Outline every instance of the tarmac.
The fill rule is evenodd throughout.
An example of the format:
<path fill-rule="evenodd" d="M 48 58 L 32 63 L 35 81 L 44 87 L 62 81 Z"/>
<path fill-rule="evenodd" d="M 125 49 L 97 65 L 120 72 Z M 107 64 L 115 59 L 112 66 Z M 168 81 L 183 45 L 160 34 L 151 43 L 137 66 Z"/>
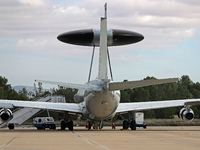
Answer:
<path fill-rule="evenodd" d="M 38 130 L 33 127 L 29 127 L 21 128 L 23 127 L 18 127 L 13 130 L 10 130 L 6 128 L 0 130 L 0 150 L 64 150 L 97 150 L 95 149 L 104 150 L 131 150 L 129 149 L 138 150 L 180 150 L 186 150 L 190 149 L 195 150 L 200 150 L 200 126 L 164 126 L 160 127 L 148 126 L 147 129 L 139 128 L 135 131 L 127 130 L 121 130 L 121 127 L 116 126 L 116 129 L 111 130 L 111 127 L 105 127 L 101 130 L 91 130 L 89 131 L 83 127 L 74 127 L 74 131 L 67 131 L 69 130 L 62 131 L 58 129 L 56 130 L 48 130 L 50 129 L 42 130 Z"/>

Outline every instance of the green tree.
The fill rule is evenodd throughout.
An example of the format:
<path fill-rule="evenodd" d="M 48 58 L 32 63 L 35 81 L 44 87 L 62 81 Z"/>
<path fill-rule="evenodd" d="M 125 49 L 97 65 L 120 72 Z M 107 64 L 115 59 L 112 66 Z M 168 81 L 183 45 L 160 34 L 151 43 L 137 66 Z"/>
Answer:
<path fill-rule="evenodd" d="M 131 102 L 140 102 L 149 101 L 150 95 L 148 90 L 144 88 L 137 88 L 130 91 L 130 96 Z"/>
<path fill-rule="evenodd" d="M 123 90 L 125 91 L 121 91 L 121 101 L 122 103 L 129 102 L 130 102 L 130 95 L 129 95 L 127 90 Z"/>
<path fill-rule="evenodd" d="M 18 93 L 13 89 L 12 88 L 10 84 L 8 84 L 8 79 L 7 79 L 4 77 L 0 76 L 0 98 L 2 99 L 6 99 L 21 100 L 26 100 L 30 99 L 28 98 L 26 93 L 28 92 L 24 89 L 23 90 L 23 91 Z"/>
<path fill-rule="evenodd" d="M 193 84 L 193 83 L 189 77 L 188 75 L 183 75 L 180 80 L 180 82 L 183 86 L 188 87 L 192 86 Z"/>
<path fill-rule="evenodd" d="M 53 91 L 53 95 L 61 95 L 65 96 L 66 102 L 71 103 L 75 102 L 74 101 L 74 96 L 77 92 L 78 91 L 70 88 L 59 88 L 61 89 L 57 89 Z"/>

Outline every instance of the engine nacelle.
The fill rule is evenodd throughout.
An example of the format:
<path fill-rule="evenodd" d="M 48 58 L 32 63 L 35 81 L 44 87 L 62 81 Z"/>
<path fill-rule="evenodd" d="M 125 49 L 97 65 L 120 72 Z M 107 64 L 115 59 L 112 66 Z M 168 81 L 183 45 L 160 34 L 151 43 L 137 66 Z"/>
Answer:
<path fill-rule="evenodd" d="M 0 119 L 2 122 L 6 122 L 10 121 L 13 117 L 12 111 L 9 109 L 1 109 L 0 112 Z"/>
<path fill-rule="evenodd" d="M 78 95 L 80 94 L 75 94 L 74 97 L 74 101 L 77 103 L 83 102 L 84 100 L 84 96 Z"/>
<path fill-rule="evenodd" d="M 191 122 L 194 118 L 194 113 L 192 109 L 190 107 L 187 111 L 186 108 L 182 108 L 179 113 L 178 116 L 178 117 L 187 122 Z"/>

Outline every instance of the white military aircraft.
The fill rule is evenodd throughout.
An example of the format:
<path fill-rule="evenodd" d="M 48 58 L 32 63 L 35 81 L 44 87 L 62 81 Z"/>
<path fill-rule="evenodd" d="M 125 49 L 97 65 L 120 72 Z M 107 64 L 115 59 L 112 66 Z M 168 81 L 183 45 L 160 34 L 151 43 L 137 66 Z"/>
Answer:
<path fill-rule="evenodd" d="M 98 128 L 98 126 L 100 130 L 103 126 L 103 121 L 112 119 L 116 114 L 128 113 L 134 111 L 139 111 L 144 110 L 165 108 L 183 106 L 183 107 L 180 111 L 179 116 L 182 120 L 187 121 L 192 121 L 194 117 L 194 113 L 190 107 L 192 105 L 200 104 L 200 99 L 178 100 L 157 101 L 145 102 L 120 103 L 120 90 L 129 89 L 165 83 L 174 82 L 179 80 L 176 78 L 163 79 L 151 80 L 131 81 L 121 82 L 112 82 L 112 73 L 110 63 L 109 55 L 108 46 L 115 46 L 129 44 L 133 43 L 138 42 L 144 39 L 142 35 L 138 33 L 129 31 L 113 29 L 111 30 L 107 30 L 107 6 L 105 3 L 105 17 L 101 17 L 101 23 L 100 30 L 90 29 L 80 30 L 64 33 L 58 36 L 58 39 L 63 42 L 77 45 L 90 46 L 94 46 L 93 50 L 90 69 L 89 75 L 88 82 L 84 84 L 79 84 L 65 83 L 49 81 L 45 81 L 37 80 L 39 82 L 59 85 L 63 87 L 68 88 L 78 89 L 78 93 L 74 97 L 74 101 L 77 103 L 63 103 L 41 102 L 10 100 L 0 100 L 0 118 L 2 122 L 8 122 L 12 117 L 12 112 L 10 108 L 18 107 L 22 107 L 44 109 L 58 111 L 65 111 L 65 119 L 61 123 L 61 129 L 69 128 L 69 130 L 73 130 L 73 122 L 67 115 L 71 113 L 81 115 L 89 121 L 89 128 L 90 130 L 92 123 L 94 128 Z M 98 77 L 94 80 L 90 80 L 90 76 L 91 72 L 95 46 L 100 46 L 99 54 L 99 58 Z M 132 121 L 124 119 L 123 124 L 123 129 L 128 129 L 129 127 L 133 130 L 136 130 L 136 123 L 133 119 Z M 108 77 L 108 67 L 110 67 L 111 81 Z"/>

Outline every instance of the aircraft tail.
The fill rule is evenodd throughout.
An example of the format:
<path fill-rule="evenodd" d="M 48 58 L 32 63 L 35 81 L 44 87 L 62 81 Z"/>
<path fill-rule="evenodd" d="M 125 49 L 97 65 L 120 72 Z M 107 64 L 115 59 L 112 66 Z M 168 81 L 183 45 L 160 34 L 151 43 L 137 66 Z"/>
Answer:
<path fill-rule="evenodd" d="M 99 61 L 98 76 L 99 79 L 106 79 L 108 78 L 107 73 L 108 72 L 107 69 L 107 60 L 108 56 L 107 51 L 107 4 L 105 4 L 105 15 L 104 19 L 102 16 L 101 20 L 100 35 L 100 44 L 99 57 Z"/>

